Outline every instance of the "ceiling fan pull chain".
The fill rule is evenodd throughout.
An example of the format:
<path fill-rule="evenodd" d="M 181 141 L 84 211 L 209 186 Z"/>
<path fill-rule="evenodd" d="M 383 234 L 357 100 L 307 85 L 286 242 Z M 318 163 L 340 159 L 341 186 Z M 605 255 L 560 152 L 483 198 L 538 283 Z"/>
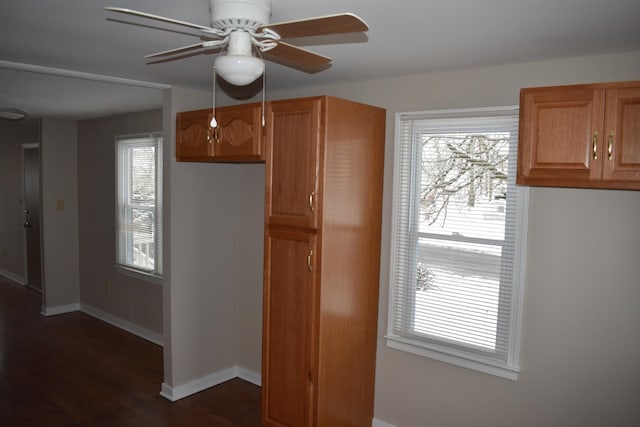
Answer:
<path fill-rule="evenodd" d="M 263 78 L 262 97 L 262 126 L 264 129 L 265 123 L 265 102 L 266 82 L 266 68 L 265 66 L 265 70 L 263 73 Z"/>
<path fill-rule="evenodd" d="M 215 117 L 215 112 L 216 90 L 216 68 L 214 64 L 213 69 L 212 90 L 212 117 L 210 123 L 210 127 L 213 129 L 217 128 L 217 121 Z"/>
<path fill-rule="evenodd" d="M 265 117 L 265 104 L 266 82 L 266 68 L 265 66 L 262 76 L 262 108 L 261 115 L 262 127 L 264 128 L 266 122 Z M 264 61 L 264 60 L 261 53 L 261 49 L 257 46 L 255 46 L 255 50 L 260 60 Z"/>

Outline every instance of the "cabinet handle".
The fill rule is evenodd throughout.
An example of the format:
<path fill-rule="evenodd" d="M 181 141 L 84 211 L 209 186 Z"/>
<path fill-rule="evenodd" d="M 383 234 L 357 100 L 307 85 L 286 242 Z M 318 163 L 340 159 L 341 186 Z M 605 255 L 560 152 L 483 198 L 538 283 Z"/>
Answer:
<path fill-rule="evenodd" d="M 612 160 L 613 139 L 613 132 L 612 130 L 609 134 L 608 139 L 608 146 L 607 150 L 608 156 L 608 160 Z"/>
<path fill-rule="evenodd" d="M 214 128 L 208 127 L 207 132 L 207 140 L 209 144 L 211 144 L 213 140 L 214 141 L 219 144 L 218 129 L 218 125 Z"/>
<path fill-rule="evenodd" d="M 309 196 L 309 207 L 312 213 L 313 211 L 314 213 L 314 200 L 315 192 L 311 192 Z"/>
<path fill-rule="evenodd" d="M 309 272 L 312 272 L 312 264 L 313 250 L 310 250 L 309 254 L 307 257 L 307 267 Z"/>
<path fill-rule="evenodd" d="M 597 160 L 597 139 L 598 133 L 596 132 L 598 131 L 594 132 L 593 141 L 592 139 L 593 143 L 592 145 L 593 147 L 593 160 Z"/>

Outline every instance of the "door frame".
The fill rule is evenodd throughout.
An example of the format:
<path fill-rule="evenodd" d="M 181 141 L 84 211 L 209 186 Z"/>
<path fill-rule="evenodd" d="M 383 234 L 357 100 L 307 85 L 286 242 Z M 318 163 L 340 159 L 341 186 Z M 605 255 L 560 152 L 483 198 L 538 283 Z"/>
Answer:
<path fill-rule="evenodd" d="M 21 202 L 23 213 L 26 206 L 26 193 L 25 170 L 25 151 L 31 149 L 38 149 L 38 173 L 39 189 L 38 194 L 39 222 L 39 232 L 40 260 L 39 271 L 40 269 L 40 280 L 42 297 L 44 302 L 45 287 L 44 268 L 43 238 L 42 213 L 42 191 L 41 154 L 41 148 L 40 143 L 36 142 L 26 143 L 21 144 L 21 164 L 20 175 L 21 189 Z M 24 263 L 23 268 L 25 280 L 25 285 L 32 289 L 39 290 L 29 286 L 29 270 L 27 240 L 27 230 L 23 229 L 23 244 Z"/>

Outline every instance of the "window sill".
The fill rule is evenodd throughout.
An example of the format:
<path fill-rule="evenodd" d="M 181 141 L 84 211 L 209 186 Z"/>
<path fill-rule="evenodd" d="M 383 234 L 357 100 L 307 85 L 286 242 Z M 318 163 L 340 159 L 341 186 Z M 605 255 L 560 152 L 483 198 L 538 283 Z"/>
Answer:
<path fill-rule="evenodd" d="M 134 269 L 126 266 L 119 265 L 115 265 L 114 267 L 117 273 L 130 277 L 149 282 L 151 283 L 162 284 L 163 280 L 162 276 L 155 274 L 151 272 L 146 272 L 139 270 Z"/>
<path fill-rule="evenodd" d="M 473 370 L 515 381 L 518 379 L 519 367 L 505 364 L 478 355 L 467 353 L 446 347 L 422 342 L 394 335 L 385 335 L 387 347 L 440 361 Z"/>

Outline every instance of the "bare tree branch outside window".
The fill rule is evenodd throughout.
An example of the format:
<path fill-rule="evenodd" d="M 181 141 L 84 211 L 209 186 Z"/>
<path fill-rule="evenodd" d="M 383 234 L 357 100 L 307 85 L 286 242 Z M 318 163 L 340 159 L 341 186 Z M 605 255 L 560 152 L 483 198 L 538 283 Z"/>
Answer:
<path fill-rule="evenodd" d="M 506 198 L 508 150 L 508 134 L 480 134 L 476 135 L 424 135 L 422 154 L 422 174 L 420 202 L 420 211 L 421 221 L 427 221 L 430 226 L 443 216 L 443 224 L 446 220 L 447 209 L 451 201 L 463 202 L 471 209 L 482 196 L 487 200 L 502 199 Z"/>

